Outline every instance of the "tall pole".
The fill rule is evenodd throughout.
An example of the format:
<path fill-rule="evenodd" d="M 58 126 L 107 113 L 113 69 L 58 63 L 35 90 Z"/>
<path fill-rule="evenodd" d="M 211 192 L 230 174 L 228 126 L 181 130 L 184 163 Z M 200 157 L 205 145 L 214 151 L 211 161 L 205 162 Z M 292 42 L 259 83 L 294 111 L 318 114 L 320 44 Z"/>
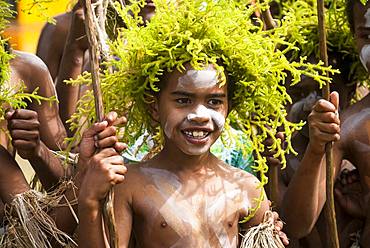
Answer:
<path fill-rule="evenodd" d="M 333 148 L 332 150 L 333 142 L 328 142 L 325 147 L 326 159 L 326 192 L 325 215 L 328 226 L 328 248 L 339 248 L 339 243 L 337 230 L 333 191 L 334 185 L 334 179 L 333 175 L 334 170 L 333 163 Z M 325 66 L 328 66 L 327 44 L 325 24 L 324 1 L 322 0 L 317 0 L 318 21 L 319 29 L 319 38 L 320 54 L 320 58 L 324 63 Z M 330 87 L 328 83 L 323 87 L 322 92 L 324 99 L 330 101 Z"/>
<path fill-rule="evenodd" d="M 86 33 L 89 43 L 89 51 L 92 80 L 93 91 L 95 102 L 95 108 L 97 120 L 101 122 L 104 118 L 104 111 L 101 91 L 100 87 L 99 60 L 101 55 L 98 41 L 97 36 L 96 24 L 94 23 L 93 8 L 92 10 L 91 0 L 84 0 L 85 27 Z M 114 215 L 113 205 L 113 201 L 114 195 L 112 187 L 107 194 L 103 208 L 103 218 L 105 223 L 108 228 L 109 238 L 109 243 L 111 248 L 118 248 L 118 236 L 116 230 Z"/>

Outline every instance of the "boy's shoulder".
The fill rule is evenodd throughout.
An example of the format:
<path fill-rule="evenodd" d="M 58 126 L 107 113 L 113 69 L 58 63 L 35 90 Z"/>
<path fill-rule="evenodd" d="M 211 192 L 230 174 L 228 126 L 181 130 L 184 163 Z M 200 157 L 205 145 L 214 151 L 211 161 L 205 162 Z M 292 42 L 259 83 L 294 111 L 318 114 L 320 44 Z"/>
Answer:
<path fill-rule="evenodd" d="M 251 173 L 236 167 L 230 165 L 221 160 L 218 159 L 218 166 L 222 172 L 222 173 L 218 174 L 228 180 L 232 180 L 236 182 L 236 183 L 240 183 L 244 185 L 249 184 L 254 184 L 259 183 L 259 181 L 256 176 Z"/>
<path fill-rule="evenodd" d="M 148 173 L 142 173 L 149 168 L 151 168 L 151 163 L 147 161 L 143 162 L 126 164 L 127 171 L 125 175 L 125 179 L 123 183 L 123 185 L 127 185 L 126 184 L 130 185 L 130 189 L 136 186 L 144 185 L 143 184 L 148 181 Z"/>

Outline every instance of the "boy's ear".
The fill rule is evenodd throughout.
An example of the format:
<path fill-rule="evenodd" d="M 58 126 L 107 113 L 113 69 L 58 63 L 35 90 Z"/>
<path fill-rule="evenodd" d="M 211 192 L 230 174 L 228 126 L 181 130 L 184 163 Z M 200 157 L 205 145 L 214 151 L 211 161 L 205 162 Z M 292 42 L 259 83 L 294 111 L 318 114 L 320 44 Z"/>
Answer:
<path fill-rule="evenodd" d="M 160 122 L 159 113 L 159 102 L 157 97 L 153 97 L 153 99 L 149 105 L 149 111 L 151 116 L 154 121 L 159 123 Z"/>

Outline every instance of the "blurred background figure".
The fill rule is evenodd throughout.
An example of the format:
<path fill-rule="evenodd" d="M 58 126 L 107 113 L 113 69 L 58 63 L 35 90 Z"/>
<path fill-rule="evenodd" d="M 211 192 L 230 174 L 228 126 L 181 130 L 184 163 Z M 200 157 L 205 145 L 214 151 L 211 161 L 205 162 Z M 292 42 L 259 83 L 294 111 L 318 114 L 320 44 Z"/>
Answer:
<path fill-rule="evenodd" d="M 38 14 L 29 14 L 36 10 L 36 6 L 32 7 L 32 0 L 21 0 L 23 1 L 8 0 L 9 3 L 13 5 L 16 12 L 16 18 L 10 23 L 9 27 L 5 32 L 5 37 L 10 37 L 10 43 L 14 49 L 28 52 L 35 53 L 39 36 L 43 26 L 45 25 L 45 16 L 54 16 L 65 12 L 70 9 L 74 1 L 68 0 L 52 0 L 46 5 L 47 9 L 43 9 L 42 15 Z"/>

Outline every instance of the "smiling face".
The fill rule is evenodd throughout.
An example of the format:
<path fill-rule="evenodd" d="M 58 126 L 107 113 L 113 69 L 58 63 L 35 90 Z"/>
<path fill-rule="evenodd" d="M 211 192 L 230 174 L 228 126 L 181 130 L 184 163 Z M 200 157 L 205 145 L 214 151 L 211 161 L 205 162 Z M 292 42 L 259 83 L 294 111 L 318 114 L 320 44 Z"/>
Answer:
<path fill-rule="evenodd" d="M 217 71 L 211 66 L 203 70 L 198 71 L 193 69 L 188 65 L 186 65 L 186 70 L 182 73 L 175 71 L 168 74 L 166 78 L 165 87 L 161 90 L 156 109 L 158 119 L 165 133 L 165 145 L 174 145 L 184 153 L 188 155 L 201 155 L 207 152 L 220 135 L 224 125 L 228 109 L 227 90 L 226 85 L 219 87 L 218 82 Z"/>

